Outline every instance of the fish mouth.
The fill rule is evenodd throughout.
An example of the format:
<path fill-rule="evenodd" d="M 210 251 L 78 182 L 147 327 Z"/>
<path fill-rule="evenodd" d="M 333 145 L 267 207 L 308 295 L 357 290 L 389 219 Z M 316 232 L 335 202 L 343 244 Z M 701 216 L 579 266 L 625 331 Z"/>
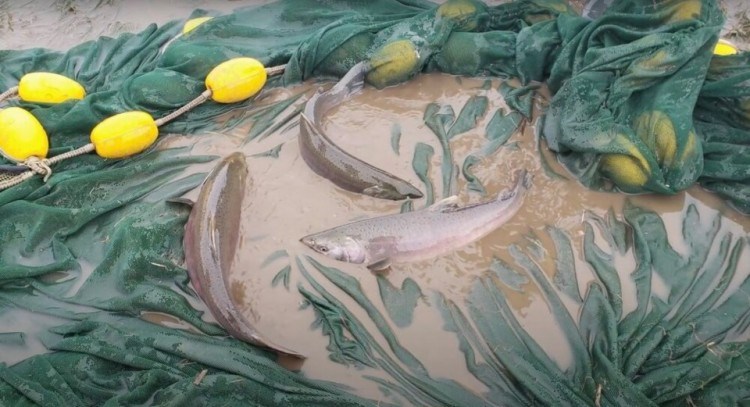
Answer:
<path fill-rule="evenodd" d="M 405 195 L 409 198 L 416 199 L 418 199 L 424 197 L 424 194 L 419 190 L 415 188 L 413 191 L 409 191 L 404 194 Z"/>
<path fill-rule="evenodd" d="M 311 247 L 314 242 L 314 241 L 311 236 L 305 236 L 301 238 L 300 237 L 299 241 L 304 244 Z"/>

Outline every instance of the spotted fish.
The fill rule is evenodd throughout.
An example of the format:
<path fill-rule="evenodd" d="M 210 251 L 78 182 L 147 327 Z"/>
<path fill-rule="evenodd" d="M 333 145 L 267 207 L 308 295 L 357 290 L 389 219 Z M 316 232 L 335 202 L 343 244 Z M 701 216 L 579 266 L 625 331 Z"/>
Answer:
<path fill-rule="evenodd" d="M 317 92 L 308 101 L 300 118 L 299 148 L 302 158 L 314 172 L 346 190 L 384 199 L 398 200 L 423 197 L 422 192 L 408 182 L 358 159 L 340 148 L 329 139 L 321 129 L 322 117 L 332 108 L 344 102 L 363 88 L 365 76 L 369 66 L 363 62 L 356 65 L 332 88 L 326 92 Z"/>
<path fill-rule="evenodd" d="M 516 173 L 516 187 L 501 192 L 495 200 L 462 207 L 457 206 L 455 196 L 442 200 L 427 208 L 417 211 L 383 216 L 358 221 L 304 237 L 300 241 L 317 252 L 337 260 L 351 263 L 362 264 L 373 270 L 387 269 L 391 263 L 400 263 L 428 259 L 462 247 L 483 237 L 496 229 L 513 217 L 521 206 L 526 192 L 531 187 L 531 176 L 523 169 Z"/>
<path fill-rule="evenodd" d="M 288 355 L 303 358 L 300 354 L 272 342 L 259 333 L 235 305 L 228 290 L 228 275 L 237 249 L 239 237 L 239 228 L 244 192 L 249 179 L 244 154 L 234 153 L 221 161 L 205 180 L 197 200 L 194 204 L 185 227 L 184 246 L 186 266 L 195 289 L 206 304 L 217 321 L 235 338 Z"/>

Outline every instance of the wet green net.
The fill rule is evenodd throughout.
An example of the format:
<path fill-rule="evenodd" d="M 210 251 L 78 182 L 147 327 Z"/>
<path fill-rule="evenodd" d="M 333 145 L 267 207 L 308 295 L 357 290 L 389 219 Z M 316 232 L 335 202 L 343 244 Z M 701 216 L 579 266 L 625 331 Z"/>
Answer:
<path fill-rule="evenodd" d="M 556 250 L 547 253 L 522 244 L 506 248 L 514 264 L 497 260 L 487 275 L 476 280 L 461 305 L 408 280 L 398 288 L 379 275 L 379 294 L 364 292 L 355 278 L 310 257 L 291 258 L 279 281 L 295 271 L 305 283 L 295 289 L 315 314 L 314 326 L 329 339 L 329 358 L 337 363 L 376 369 L 383 400 L 368 400 L 351 394 L 346 386 L 313 379 L 279 366 L 273 354 L 226 336 L 222 328 L 205 321 L 183 265 L 182 231 L 190 209 L 169 201 L 199 186 L 205 175 L 185 173 L 187 166 L 216 159 L 182 148 L 156 148 L 124 160 L 107 160 L 90 153 L 59 163 L 46 183 L 39 176 L 0 193 L 0 405 L 371 405 L 387 403 L 411 405 L 741 405 L 750 403 L 749 281 L 739 264 L 748 238 L 721 229 L 722 218 L 703 215 L 690 205 L 680 214 L 686 253 L 675 249 L 660 214 L 630 204 L 621 214 L 589 218 L 582 239 L 585 266 L 573 260 L 572 237 L 552 226 L 546 231 Z M 588 188 L 673 194 L 697 182 L 746 212 L 750 211 L 750 178 L 748 62 L 745 54 L 721 57 L 712 54 L 724 18 L 715 1 L 620 1 L 595 21 L 577 16 L 566 4 L 553 1 L 520 1 L 491 7 L 470 0 L 450 1 L 440 6 L 418 0 L 336 1 L 315 3 L 286 0 L 216 16 L 183 36 L 179 22 L 85 43 L 62 53 L 42 49 L 0 50 L 0 89 L 11 88 L 26 72 L 51 71 L 76 79 L 88 90 L 86 98 L 50 106 L 12 100 L 8 103 L 28 109 L 49 133 L 51 156 L 88 144 L 90 130 L 107 116 L 138 109 L 160 117 L 184 105 L 205 90 L 204 77 L 218 64 L 233 57 L 250 56 L 271 67 L 286 64 L 284 75 L 269 79 L 267 90 L 310 79 L 341 77 L 353 64 L 367 59 L 372 67 L 366 82 L 379 88 L 398 84 L 426 71 L 520 79 L 521 87 L 502 86 L 510 111 L 497 111 L 486 130 L 489 144 L 458 168 L 450 156 L 450 139 L 474 127 L 488 107 L 481 97 L 471 99 L 458 113 L 436 103 L 427 106 L 423 121 L 440 139 L 444 196 L 461 173 L 477 192 L 484 188 L 471 169 L 475 162 L 506 143 L 519 124 L 532 117 L 532 99 L 540 81 L 548 84 L 553 95 L 538 135 L 568 170 Z M 410 325 L 418 297 L 430 295 L 447 331 L 454 333 L 467 370 L 487 388 L 483 393 L 429 373 L 413 351 L 401 344 L 393 328 Z M 524 328 L 506 300 L 509 291 L 538 289 L 571 349 L 572 363 L 562 369 Z M 229 105 L 205 103 L 161 128 L 163 132 L 193 134 L 216 127 L 213 119 L 231 110 L 245 109 L 255 122 L 249 140 L 293 120 L 281 115 L 297 97 L 258 107 L 255 100 Z M 427 165 L 436 151 L 424 143 L 415 149 L 414 169 L 428 184 Z M 175 329 L 142 320 L 143 313 L 165 313 L 189 324 L 190 329 Z M 623 287 L 634 286 L 635 309 L 623 309 Z M 616 266 L 615 258 L 629 252 L 635 260 L 632 270 Z M 333 284 L 355 302 L 355 311 L 329 290 Z M 593 271 L 593 281 L 584 286 L 577 281 L 582 267 Z M 554 261 L 552 277 L 543 272 L 539 264 Z M 667 295 L 656 291 L 656 282 L 667 287 Z M 428 203 L 436 194 L 427 187 Z"/>

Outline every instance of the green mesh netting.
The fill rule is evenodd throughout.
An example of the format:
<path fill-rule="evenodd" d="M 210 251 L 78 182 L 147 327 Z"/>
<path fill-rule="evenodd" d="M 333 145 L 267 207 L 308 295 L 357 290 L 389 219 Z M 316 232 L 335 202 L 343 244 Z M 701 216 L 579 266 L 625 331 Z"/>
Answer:
<path fill-rule="evenodd" d="M 591 21 L 575 16 L 567 5 L 552 1 L 521 1 L 492 7 L 470 0 L 450 1 L 439 7 L 423 0 L 331 1 L 310 6 L 308 1 L 287 0 L 219 16 L 168 44 L 180 30 L 177 22 L 127 35 L 84 43 L 64 53 L 42 50 L 0 51 L 0 90 L 16 85 L 23 73 L 49 70 L 77 79 L 89 92 L 84 100 L 51 106 L 14 102 L 32 111 L 50 135 L 51 155 L 87 144 L 89 131 L 104 118 L 128 110 L 141 109 L 159 117 L 183 105 L 204 90 L 203 80 L 212 67 L 234 56 L 253 56 L 268 66 L 288 64 L 283 77 L 270 80 L 269 88 L 316 77 L 339 76 L 361 59 L 373 65 L 367 81 L 378 88 L 399 83 L 427 69 L 462 75 L 518 76 L 525 86 L 501 89 L 513 111 L 499 113 L 488 128 L 486 155 L 504 143 L 523 118 L 529 118 L 535 81 L 547 81 L 554 95 L 542 132 L 548 144 L 574 175 L 591 188 L 607 188 L 607 178 L 623 191 L 674 193 L 697 181 L 749 212 L 747 55 L 716 57 L 710 54 L 723 20 L 715 1 L 619 1 L 601 18 Z M 277 279 L 286 283 L 292 267 L 310 284 L 298 291 L 315 310 L 322 332 L 330 337 L 329 356 L 337 362 L 379 368 L 390 379 L 374 378 L 395 402 L 418 405 L 732 405 L 750 402 L 749 343 L 731 339 L 748 331 L 748 280 L 730 289 L 746 239 L 718 232 L 719 219 L 702 220 L 691 207 L 683 215 L 683 236 L 691 251 L 686 255 L 673 250 L 659 215 L 630 205 L 621 220 L 614 215 L 594 222 L 607 237 L 607 248 L 595 244 L 593 228 L 586 228 L 584 259 L 597 275 L 580 296 L 573 262 L 558 261 L 554 280 L 545 277 L 528 248 L 510 247 L 515 264 L 495 263 L 494 275 L 478 280 L 466 299 L 466 311 L 435 293 L 446 329 L 456 333 L 468 370 L 489 389 L 480 395 L 453 381 L 430 377 L 420 361 L 399 343 L 389 324 L 408 326 L 420 287 L 407 282 L 400 288 L 382 282 L 381 294 L 392 307 L 385 318 L 351 277 L 311 259 L 296 258 Z M 277 366 L 269 353 L 224 336 L 221 329 L 202 320 L 183 268 L 182 235 L 188 209 L 166 201 L 200 185 L 202 175 L 182 175 L 187 165 L 212 159 L 174 149 L 151 151 L 126 160 L 110 161 L 88 154 L 57 165 L 49 183 L 36 178 L 0 193 L 0 319 L 12 328 L 23 318 L 34 324 L 0 333 L 3 356 L 23 353 L 36 343 L 47 352 L 0 368 L 0 402 L 4 405 L 359 405 L 376 404 L 348 394 L 344 386 L 312 380 Z M 561 371 L 525 331 L 504 298 L 504 287 L 523 289 L 526 275 L 541 291 L 573 352 L 573 366 Z M 450 138 L 473 127 L 477 116 L 485 113 L 486 102 L 476 97 L 458 113 L 433 103 L 425 110 L 425 121 L 441 142 L 443 191 L 447 193 L 460 173 L 472 182 L 471 158 L 459 169 L 451 165 Z M 162 132 L 192 133 L 213 124 L 211 119 L 238 106 L 206 103 L 162 128 Z M 621 283 L 613 264 L 612 254 L 631 250 L 635 256 L 636 310 L 623 312 Z M 367 314 L 378 331 L 370 331 L 319 282 L 324 279 L 343 289 Z M 253 137 L 268 128 L 289 103 L 255 107 L 253 100 L 243 103 L 257 121 Z M 200 332 L 190 333 L 141 321 L 144 311 L 167 313 L 191 324 Z M 428 185 L 427 168 L 435 149 L 423 143 L 414 152 L 414 169 Z M 551 227 L 557 259 L 572 259 L 569 237 Z M 671 288 L 666 298 L 655 295 L 650 287 L 655 274 Z M 566 297 L 580 306 L 580 314 L 572 315 L 561 302 Z M 81 264 L 95 265 L 91 275 L 83 275 Z M 474 190 L 483 188 L 474 176 Z M 387 348 L 375 336 L 386 337 Z"/>

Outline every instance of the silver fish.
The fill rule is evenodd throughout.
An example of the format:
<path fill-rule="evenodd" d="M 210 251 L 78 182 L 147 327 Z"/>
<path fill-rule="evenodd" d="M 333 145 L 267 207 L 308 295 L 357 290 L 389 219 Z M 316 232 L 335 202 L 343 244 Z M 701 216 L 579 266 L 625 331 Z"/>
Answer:
<path fill-rule="evenodd" d="M 462 247 L 485 236 L 511 219 L 522 205 L 525 192 L 531 187 L 531 176 L 523 169 L 516 173 L 517 180 L 515 187 L 501 192 L 495 200 L 471 205 L 459 208 L 456 203 L 457 197 L 447 198 L 419 211 L 389 215 L 362 220 L 303 237 L 300 241 L 317 252 L 337 260 L 359 264 L 365 263 L 370 270 L 382 270 L 388 268 L 391 263 L 400 263 L 428 259 Z"/>
<path fill-rule="evenodd" d="M 221 161 L 205 180 L 197 200 L 194 204 L 185 227 L 184 246 L 186 267 L 196 291 L 207 305 L 215 319 L 235 338 L 285 354 L 303 358 L 301 354 L 271 342 L 260 334 L 237 308 L 233 302 L 228 289 L 228 273 L 231 268 L 239 240 L 239 228 L 244 191 L 248 182 L 248 171 L 243 153 L 234 153 Z"/>
<path fill-rule="evenodd" d="M 325 135 L 320 126 L 323 116 L 332 108 L 344 102 L 363 88 L 365 75 L 369 69 L 367 63 L 361 62 L 353 67 L 336 85 L 326 92 L 316 92 L 308 101 L 300 118 L 299 148 L 302 158 L 314 172 L 346 190 L 384 199 L 399 200 L 409 198 L 419 198 L 424 195 L 415 187 L 406 181 L 371 165 L 351 155 L 336 145 Z"/>

